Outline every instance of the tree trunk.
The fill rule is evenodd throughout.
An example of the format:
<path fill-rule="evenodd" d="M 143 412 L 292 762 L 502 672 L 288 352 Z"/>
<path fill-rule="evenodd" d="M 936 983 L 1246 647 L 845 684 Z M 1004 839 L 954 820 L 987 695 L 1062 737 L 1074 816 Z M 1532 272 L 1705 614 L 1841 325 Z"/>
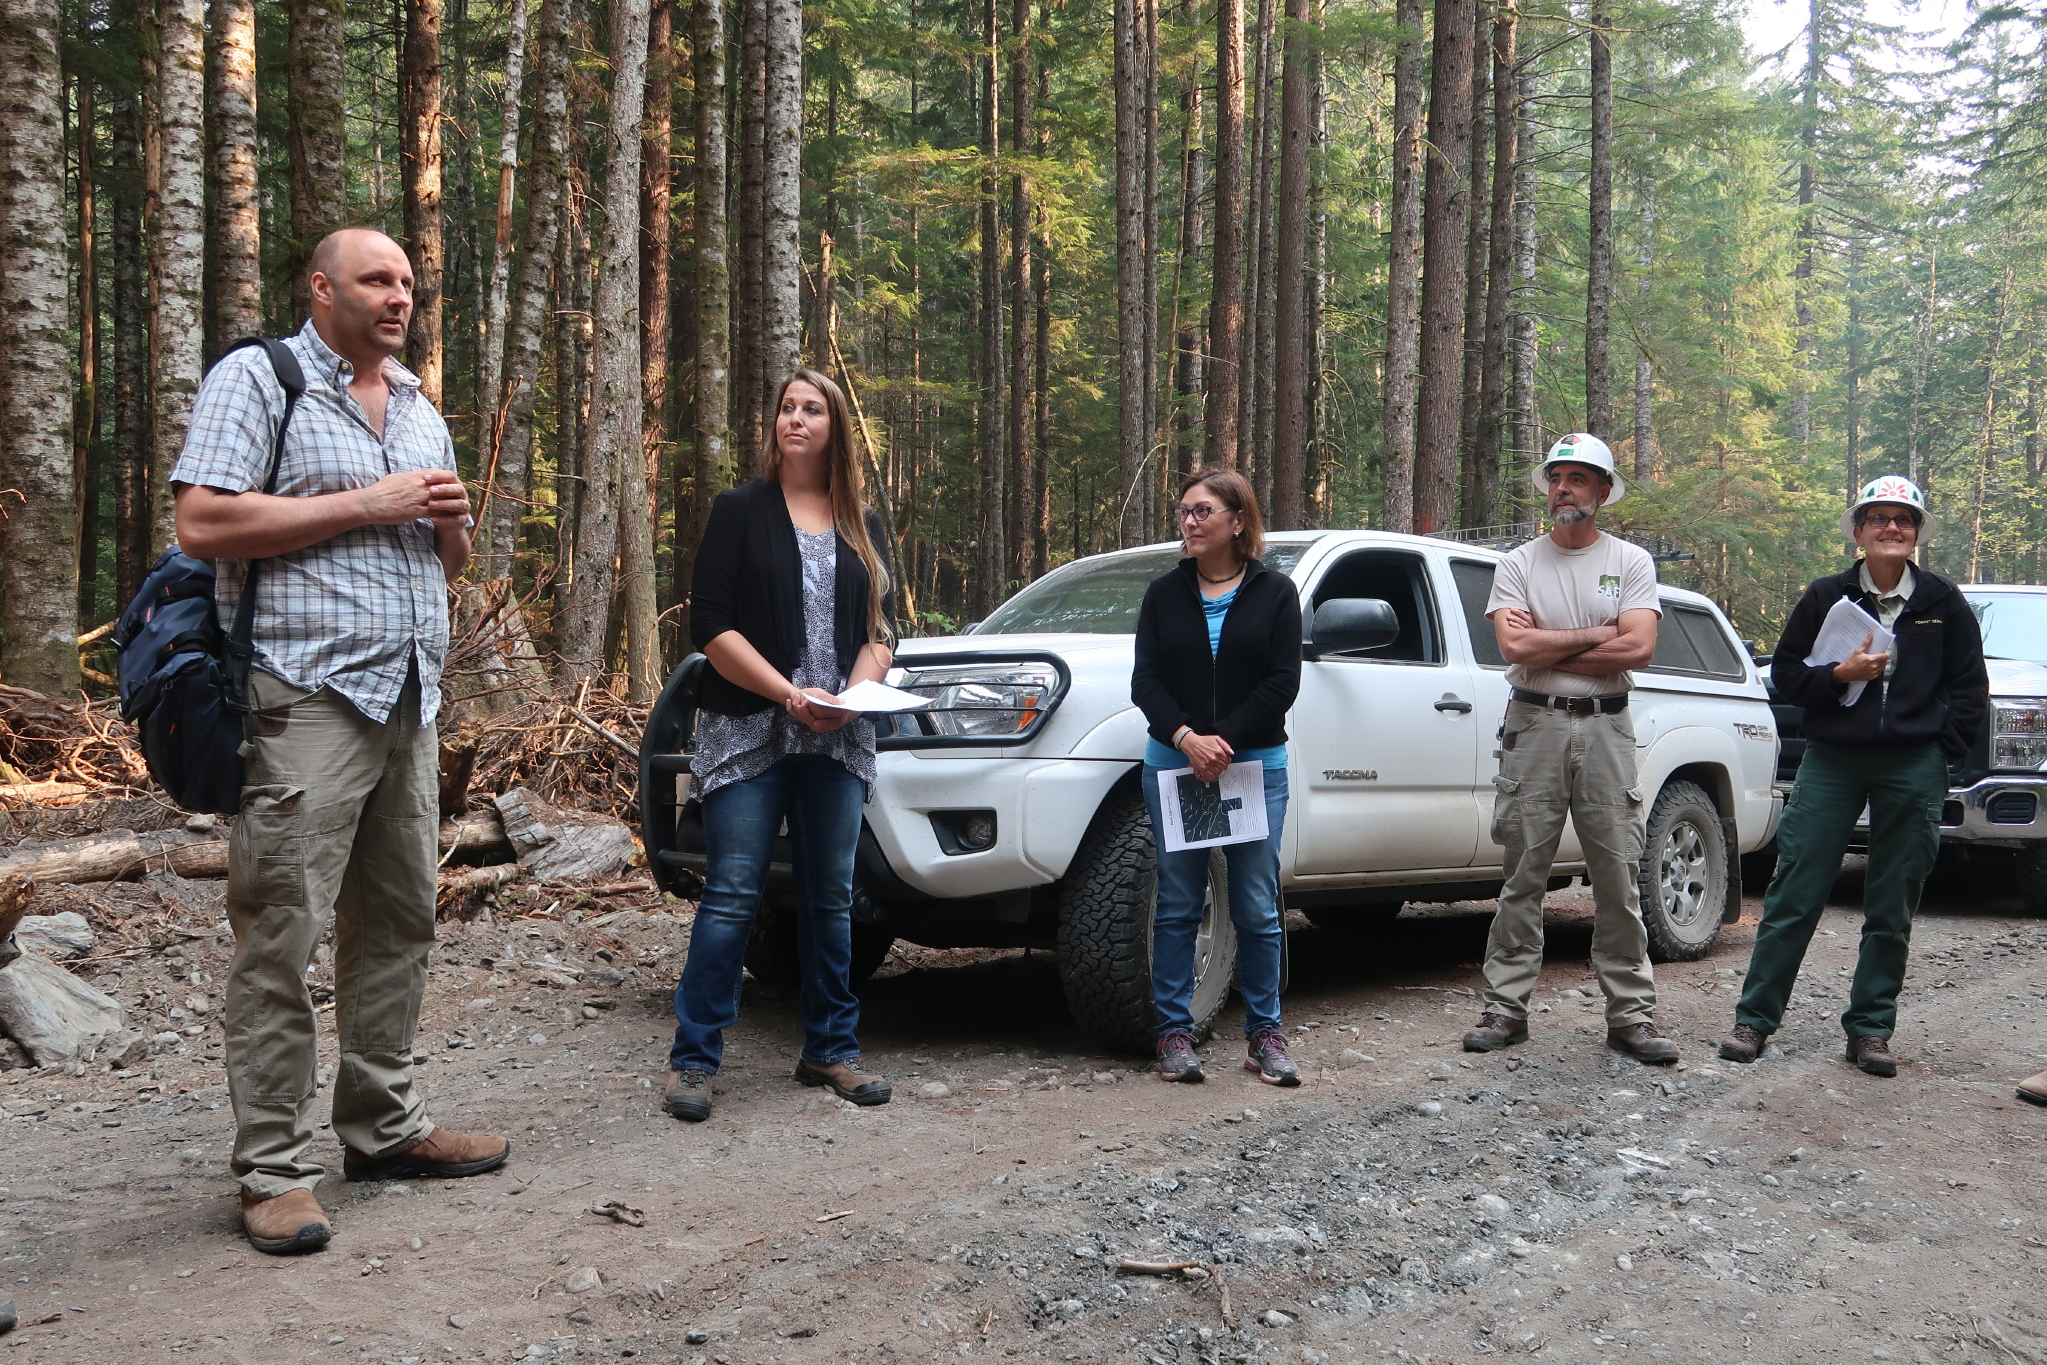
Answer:
<path fill-rule="evenodd" d="M 1513 448 L 1519 465 L 1531 463 L 1540 443 L 1540 418 L 1535 387 L 1537 351 L 1537 320 L 1532 308 L 1536 267 L 1534 107 L 1539 84 L 1532 56 L 1523 63 L 1515 81 L 1518 125 L 1515 180 L 1512 351 L 1512 399 Z"/>
<path fill-rule="evenodd" d="M 671 209 L 675 43 L 673 39 L 671 0 L 652 0 L 649 15 L 638 231 L 639 277 L 639 356 L 642 403 L 642 456 L 651 487 L 657 488 L 668 445 L 672 215 Z M 650 498 L 651 525 L 658 527 L 659 516 Z"/>
<path fill-rule="evenodd" d="M 1415 531 L 1425 534 L 1448 530 L 1454 518 L 1462 361 L 1461 324 L 1466 283 L 1464 276 L 1473 49 L 1473 0 L 1436 0 L 1432 72 L 1423 230 L 1424 271 L 1421 301 L 1420 366 L 1415 483 Z"/>
<path fill-rule="evenodd" d="M 1793 439 L 1803 447 L 1809 444 L 1812 377 L 1816 351 L 1813 298 L 1820 232 L 1816 206 L 1818 177 L 1817 150 L 1820 120 L 1819 88 L 1824 75 L 1825 48 L 1822 42 L 1822 0 L 1809 0 L 1804 77 L 1800 94 L 1801 114 L 1798 195 L 1797 260 L 1794 273 L 1796 332 L 1794 340 L 1791 422 Z"/>
<path fill-rule="evenodd" d="M 1466 232 L 1463 362 L 1460 408 L 1459 479 L 1462 501 L 1459 524 L 1471 527 L 1478 505 L 1477 443 L 1483 376 L 1489 217 L 1491 137 L 1485 114 L 1489 95 L 1493 21 L 1489 6 L 1477 6 L 1474 24 L 1474 56 L 1472 74 L 1469 192 Z"/>
<path fill-rule="evenodd" d="M 1591 116 L 1588 191 L 1588 251 L 1585 342 L 1586 430 L 1604 439 L 1612 434 L 1609 364 L 1610 299 L 1612 272 L 1612 69 L 1608 22 L 1602 7 L 1595 2 L 1588 17 L 1590 50 L 1590 96 Z"/>
<path fill-rule="evenodd" d="M 1262 507 L 1271 505 L 1271 418 L 1274 258 L 1273 250 L 1275 70 L 1276 0 L 1260 0 L 1256 32 L 1255 76 L 1252 83 L 1254 128 L 1251 143 L 1250 223 L 1248 227 L 1247 360 L 1239 372 L 1239 404 L 1242 426 L 1242 466 Z"/>
<path fill-rule="evenodd" d="M 1119 373 L 1118 544 L 1126 547 L 1144 541 L 1142 482 L 1148 449 L 1144 396 L 1151 379 L 1145 368 L 1144 260 L 1148 238 L 1144 196 L 1144 118 L 1147 77 L 1143 17 L 1145 0 L 1114 0 L 1114 38 L 1117 301 Z"/>
<path fill-rule="evenodd" d="M 212 268 L 208 286 L 213 334 L 219 347 L 263 331 L 256 113 L 256 17 L 254 0 L 210 0 L 210 18 L 213 40 L 208 66 L 212 140 L 210 150 L 211 190 Z"/>
<path fill-rule="evenodd" d="M 483 532 L 474 575 L 479 579 L 512 575 L 519 549 L 521 524 L 530 488 L 530 459 L 541 354 L 549 312 L 549 286 L 561 228 L 563 167 L 568 135 L 568 13 L 566 0 L 543 0 L 537 19 L 533 134 L 526 174 L 526 219 L 518 277 L 506 330 L 505 395 L 499 406 L 503 415 L 494 462 L 484 490 L 490 515 L 478 517 Z"/>
<path fill-rule="evenodd" d="M 595 342 L 593 419 L 574 550 L 575 571 L 562 626 L 557 636 L 560 681 L 568 685 L 603 676 L 607 671 L 606 631 L 615 585 L 622 590 L 627 643 L 627 697 L 650 702 L 658 685 L 659 648 L 654 597 L 651 525 L 643 451 L 639 295 L 639 202 L 650 0 L 612 0 L 610 62 L 612 83 L 605 153 L 605 211 L 594 310 Z"/>
<path fill-rule="evenodd" d="M 420 380 L 422 397 L 439 408 L 443 398 L 442 280 L 444 265 L 442 206 L 443 184 L 441 0 L 405 0 L 407 20 L 403 57 L 400 129 L 404 235 L 414 276 L 413 307 L 406 352 L 406 364 Z"/>
<path fill-rule="evenodd" d="M 999 182 L 994 169 L 999 150 L 999 9 L 997 0 L 983 0 L 980 50 L 976 58 L 980 148 L 984 168 L 979 187 L 979 360 L 980 402 L 978 444 L 980 487 L 977 534 L 978 553 L 973 586 L 974 613 L 979 619 L 1005 598 L 1008 557 L 1004 543 L 1004 463 L 1006 363 L 1002 308 Z"/>
<path fill-rule="evenodd" d="M 499 144 L 495 231 L 483 320 L 476 392 L 477 421 L 476 438 L 479 467 L 488 479 L 497 466 L 501 450 L 506 318 L 514 219 L 514 195 L 523 94 L 522 89 L 528 30 L 527 0 L 510 0 L 501 136 Z M 479 549 L 488 536 L 487 529 L 478 535 Z"/>
<path fill-rule="evenodd" d="M 1507 423 L 1506 402 L 1507 339 L 1518 176 L 1517 11 L 1511 0 L 1495 13 L 1492 38 L 1492 156 L 1490 206 L 1478 421 L 1469 471 L 1472 505 L 1467 524 L 1484 527 L 1498 522 L 1502 439 Z"/>
<path fill-rule="evenodd" d="M 732 197 L 737 220 L 737 275 L 733 313 L 743 324 L 731 333 L 734 443 L 737 460 L 736 478 L 751 478 L 762 468 L 762 440 L 772 438 L 771 430 L 763 432 L 765 369 L 763 358 L 764 221 L 766 65 L 767 0 L 741 0 L 739 47 L 740 67 L 737 109 L 740 160 Z"/>
<path fill-rule="evenodd" d="M 1207 387 L 1204 422 L 1204 465 L 1237 468 L 1240 462 L 1240 415 L 1239 368 L 1241 360 L 1243 315 L 1244 113 L 1244 53 L 1242 0 L 1216 0 L 1216 132 L 1214 218 L 1208 346 L 1206 355 Z"/>
<path fill-rule="evenodd" d="M 803 0 L 766 0 L 765 54 L 766 78 L 763 141 L 762 386 L 756 403 L 765 415 L 781 382 L 801 365 L 801 304 L 802 270 L 800 242 L 803 31 Z"/>
<path fill-rule="evenodd" d="M 1159 383 L 1159 322 L 1158 287 L 1160 220 L 1159 92 L 1160 86 L 1159 0 L 1140 0 L 1141 69 L 1143 82 L 1142 121 L 1142 216 L 1145 238 L 1142 260 L 1141 300 L 1144 380 L 1142 391 L 1145 450 L 1140 463 L 1139 495 L 1136 502 L 1140 542 L 1156 539 L 1159 518 L 1160 476 L 1152 464 L 1155 454 L 1163 464 L 1162 432 L 1158 409 Z"/>
<path fill-rule="evenodd" d="M 1639 350 L 1635 370 L 1632 440 L 1632 472 L 1637 483 L 1650 480 L 1654 467 L 1653 411 L 1653 364 L 1649 347 L 1651 320 L 1650 307 L 1656 219 L 1655 192 L 1656 167 L 1652 161 L 1644 165 L 1639 183 L 1637 268 L 1638 319 L 1635 328 Z"/>
<path fill-rule="evenodd" d="M 1844 457 L 1846 493 L 1851 499 L 1861 486 L 1860 454 L 1862 381 L 1865 364 L 1866 339 L 1862 314 L 1862 294 L 1865 244 L 1858 238 L 1850 243 L 1846 288 L 1848 316 L 1845 337 L 1847 356 L 1844 422 Z M 2028 449 L 2028 471 L 2036 476 L 2040 471 L 2038 462 L 2034 457 L 2037 425 L 2029 426 Z M 2037 379 L 2029 390 L 2029 412 L 2036 412 L 2037 404 L 2031 399 L 2037 390 Z"/>
<path fill-rule="evenodd" d="M 153 227 L 152 272 L 154 371 L 152 376 L 154 445 L 150 481 L 152 550 L 162 549 L 176 538 L 170 473 L 180 453 L 202 372 L 205 215 L 203 0 L 165 0 L 160 13 L 159 126 L 162 143 L 162 190 Z"/>
<path fill-rule="evenodd" d="M 1310 49 L 1318 44 L 1311 30 L 1311 0 L 1287 0 L 1287 13 L 1277 223 L 1277 289 L 1275 333 L 1275 431 L 1272 462 L 1273 495 L 1269 523 L 1277 530 L 1304 528 L 1309 408 L 1308 239 L 1310 146 L 1312 139 L 1314 61 Z"/>
<path fill-rule="evenodd" d="M 0 669 L 12 685 L 63 696 L 78 687 L 77 532 L 73 484 L 71 361 L 65 209 L 66 161 L 60 10 L 56 0 L 10 0 L 0 31 L 0 332 L 8 362 L 8 382 L 1 387 L 0 482 L 20 496 L 0 529 L 4 588 L 0 588 Z M 182 61 L 187 43 L 180 41 L 173 54 Z"/>
<path fill-rule="evenodd" d="M 1399 33 L 1395 50 L 1390 222 L 1387 294 L 1385 381 L 1383 405 L 1382 523 L 1387 530 L 1410 533 L 1414 528 L 1414 495 L 1418 345 L 1420 333 L 1420 260 L 1422 205 L 1422 104 L 1424 72 L 1424 0 L 1397 0 L 1395 17 Z"/>
<path fill-rule="evenodd" d="M 731 442 L 730 305 L 726 207 L 727 177 L 725 21 L 723 0 L 694 0 L 695 181 L 692 255 L 696 272 L 695 396 L 694 471 L 687 529 L 679 507 L 676 534 L 677 597 L 685 599 L 696 550 L 714 496 L 731 485 L 733 477 Z"/>
<path fill-rule="evenodd" d="M 1033 291 L 1034 326 L 1032 480 L 1032 577 L 1042 577 L 1049 569 L 1051 510 L 1049 458 L 1049 412 L 1052 248 L 1048 210 L 1041 202 L 1036 208 L 1036 278 Z M 1049 103 L 1049 68 L 1041 56 L 1035 71 L 1037 97 L 1041 104 Z M 1035 147 L 1040 160 L 1050 157 L 1050 129 L 1045 121 L 1038 122 Z M 1051 0 L 1040 0 L 1040 26 L 1049 26 L 1047 8 Z"/>
<path fill-rule="evenodd" d="M 293 327 L 309 316 L 310 298 L 307 274 L 312 252 L 322 237 L 347 221 L 347 183 L 343 53 L 346 0 L 288 0 L 288 107 L 291 174 L 291 232 L 285 264 L 290 279 Z"/>
<path fill-rule="evenodd" d="M 1180 169 L 1181 199 L 1178 254 L 1173 285 L 1173 306 L 1181 318 L 1173 340 L 1173 378 L 1174 482 L 1192 473 L 1199 458 L 1195 432 L 1199 417 L 1195 405 L 1203 390 L 1206 376 L 1203 363 L 1206 332 L 1188 297 L 1189 287 L 1201 277 L 1206 193 L 1203 160 L 1203 89 L 1197 77 L 1187 81 L 1182 93 L 1183 126 Z M 1183 0 L 1183 15 L 1191 13 L 1191 0 Z"/>
<path fill-rule="evenodd" d="M 115 107 L 112 135 L 114 211 L 113 224 L 114 268 L 112 310 L 113 334 L 115 509 L 115 603 L 123 609 L 139 589 L 149 563 L 148 472 L 149 431 L 148 346 L 149 309 L 146 292 L 142 202 L 142 162 L 137 98 L 123 93 Z"/>
<path fill-rule="evenodd" d="M 99 504 L 104 472 L 99 440 L 100 330 L 96 224 L 97 186 L 95 171 L 96 126 L 93 80 L 90 72 L 81 72 L 74 83 L 76 97 L 77 273 L 77 379 L 72 406 L 73 484 L 76 514 L 77 578 L 77 618 L 81 623 L 95 621 L 100 531 Z"/>
<path fill-rule="evenodd" d="M 1309 486 L 1307 515 L 1311 526 L 1328 526 L 1331 512 L 1330 473 L 1333 462 L 1326 458 L 1326 377 L 1328 365 L 1327 303 L 1328 285 L 1328 216 L 1327 209 L 1328 85 L 1326 52 L 1320 46 L 1314 54 L 1311 124 L 1313 131 L 1310 166 L 1306 325 L 1309 342 L 1308 373 L 1308 458 L 1305 473 Z M 1325 10 L 1321 0 L 1315 1 L 1315 23 L 1318 30 L 1326 30 Z"/>
<path fill-rule="evenodd" d="M 1010 316 L 1014 336 L 1010 354 L 1007 469 L 1005 481 L 1007 576 L 1018 583 L 1029 581 L 1031 538 L 1027 522 L 1031 459 L 1029 436 L 1032 349 L 1027 343 L 1031 335 L 1032 227 L 1031 185 L 1020 170 L 1011 177 L 1009 213 L 1010 276 Z M 1030 0 L 1012 0 L 1010 36 L 1013 46 L 1008 72 L 1011 107 L 1011 153 L 1020 156 L 1032 140 Z"/>

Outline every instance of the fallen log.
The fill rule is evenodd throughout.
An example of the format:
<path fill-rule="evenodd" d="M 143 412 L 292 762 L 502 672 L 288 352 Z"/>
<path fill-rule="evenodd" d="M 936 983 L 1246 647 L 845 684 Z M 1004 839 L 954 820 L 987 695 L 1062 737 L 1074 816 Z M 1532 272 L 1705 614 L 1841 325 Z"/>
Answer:
<path fill-rule="evenodd" d="M 487 894 L 499 887 L 525 877 L 525 869 L 514 862 L 496 866 L 441 873 L 437 895 L 437 917 L 470 920 L 478 913 Z"/>
<path fill-rule="evenodd" d="M 439 845 L 443 864 L 473 864 L 495 859 L 512 859 L 516 852 L 506 833 L 503 822 L 495 808 L 467 813 L 452 819 L 444 819 L 439 826 Z"/>
<path fill-rule="evenodd" d="M 139 835 L 132 830 L 118 829 L 34 846 L 20 846 L 0 855 L 0 879 L 16 877 L 39 883 L 78 883 L 134 879 L 155 866 L 165 866 L 185 877 L 225 876 L 226 869 L 226 842 L 186 830 L 168 830 Z"/>
<path fill-rule="evenodd" d="M 581 882 L 614 878 L 631 865 L 636 849 L 630 827 L 610 817 L 553 805 L 522 787 L 492 798 L 504 823 L 505 832 L 520 861 L 535 878 L 548 881 Z"/>

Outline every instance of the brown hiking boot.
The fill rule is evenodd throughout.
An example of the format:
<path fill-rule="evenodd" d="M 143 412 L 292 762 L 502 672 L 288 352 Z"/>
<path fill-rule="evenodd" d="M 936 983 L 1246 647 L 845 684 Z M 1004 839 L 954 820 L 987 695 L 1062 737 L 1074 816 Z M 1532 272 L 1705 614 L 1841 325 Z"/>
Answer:
<path fill-rule="evenodd" d="M 423 1177 L 448 1178 L 480 1174 L 501 1167 L 508 1158 L 511 1144 L 508 1138 L 457 1134 L 435 1126 L 425 1137 L 402 1151 L 379 1159 L 366 1156 L 350 1148 L 344 1147 L 344 1174 L 350 1181 L 382 1181 Z"/>
<path fill-rule="evenodd" d="M 2047 1106 L 2047 1071 L 2043 1071 L 2018 1084 L 2015 1094 L 2018 1099 L 2034 1105 Z"/>
<path fill-rule="evenodd" d="M 1514 1019 L 1504 1015 L 1489 1012 L 1482 1015 L 1476 1027 L 1462 1035 L 1462 1049 L 1468 1052 L 1485 1052 L 1501 1050 L 1511 1045 L 1525 1041 L 1528 1036 L 1526 1021 Z"/>
<path fill-rule="evenodd" d="M 700 1122 L 709 1118 L 711 1110 L 710 1074 L 700 1069 L 690 1068 L 679 1071 L 670 1068 L 663 1098 L 664 1111 L 672 1116 L 692 1122 Z"/>
<path fill-rule="evenodd" d="M 815 1064 L 799 1058 L 793 1073 L 795 1079 L 804 1086 L 828 1088 L 842 1100 L 861 1106 L 875 1106 L 889 1103 L 892 1097 L 892 1085 L 880 1076 L 860 1071 L 857 1057 L 825 1065 Z"/>
<path fill-rule="evenodd" d="M 1645 1021 L 1608 1030 L 1608 1046 L 1632 1055 L 1646 1064 L 1663 1065 L 1674 1063 L 1679 1059 L 1676 1044 L 1652 1023 Z"/>
<path fill-rule="evenodd" d="M 1846 1049 L 1846 1060 L 1868 1074 L 1880 1077 L 1895 1077 L 1898 1063 L 1889 1048 L 1889 1039 L 1878 1035 L 1859 1035 L 1848 1038 Z"/>
<path fill-rule="evenodd" d="M 1768 1043 L 1768 1036 L 1751 1026 L 1744 1024 L 1737 1024 L 1729 1036 L 1720 1042 L 1718 1052 L 1720 1059 L 1744 1064 L 1756 1061 Z"/>
<path fill-rule="evenodd" d="M 287 1255 L 323 1249 L 331 1239 L 332 1230 L 330 1221 L 310 1189 L 298 1188 L 270 1198 L 260 1198 L 245 1189 L 240 1194 L 241 1214 L 249 1241 L 256 1250 L 274 1255 Z"/>

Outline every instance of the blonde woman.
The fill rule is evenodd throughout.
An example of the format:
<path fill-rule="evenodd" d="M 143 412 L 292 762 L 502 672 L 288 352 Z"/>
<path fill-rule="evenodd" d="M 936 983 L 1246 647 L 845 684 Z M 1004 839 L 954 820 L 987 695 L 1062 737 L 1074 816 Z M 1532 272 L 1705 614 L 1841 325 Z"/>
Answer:
<path fill-rule="evenodd" d="M 745 949 L 765 887 L 774 844 L 786 819 L 793 849 L 804 1043 L 794 1078 L 865 1106 L 889 1101 L 890 1083 L 859 1069 L 858 1004 L 850 982 L 850 918 L 856 841 L 876 769 L 872 722 L 826 705 L 853 682 L 882 679 L 892 659 L 894 600 L 882 523 L 864 503 L 843 394 L 830 377 L 804 368 L 783 382 L 772 414 L 774 438 L 763 477 L 717 496 L 692 571 L 691 636 L 710 661 L 700 690 L 693 777 L 703 813 L 708 864 L 688 956 L 674 999 L 677 1022 L 663 1107 L 675 1117 L 698 1122 L 710 1116 L 710 1079 L 720 1066 L 724 1030 L 736 1019 Z"/>

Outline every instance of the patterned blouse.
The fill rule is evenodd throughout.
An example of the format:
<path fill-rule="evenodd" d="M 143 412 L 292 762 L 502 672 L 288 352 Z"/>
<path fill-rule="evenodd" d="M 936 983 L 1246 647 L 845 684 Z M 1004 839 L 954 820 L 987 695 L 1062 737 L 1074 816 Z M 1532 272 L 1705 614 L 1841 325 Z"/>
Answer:
<path fill-rule="evenodd" d="M 872 721 L 860 716 L 834 732 L 817 734 L 778 706 L 746 716 L 734 717 L 699 711 L 692 766 L 695 796 L 700 801 L 723 786 L 757 778 L 783 757 L 798 754 L 822 754 L 837 759 L 848 771 L 862 780 L 866 799 L 872 798 L 875 775 L 875 735 Z M 846 683 L 837 670 L 834 631 L 837 537 L 834 529 L 815 536 L 795 526 L 802 566 L 805 643 L 793 679 L 798 688 L 820 688 L 837 695 Z"/>

